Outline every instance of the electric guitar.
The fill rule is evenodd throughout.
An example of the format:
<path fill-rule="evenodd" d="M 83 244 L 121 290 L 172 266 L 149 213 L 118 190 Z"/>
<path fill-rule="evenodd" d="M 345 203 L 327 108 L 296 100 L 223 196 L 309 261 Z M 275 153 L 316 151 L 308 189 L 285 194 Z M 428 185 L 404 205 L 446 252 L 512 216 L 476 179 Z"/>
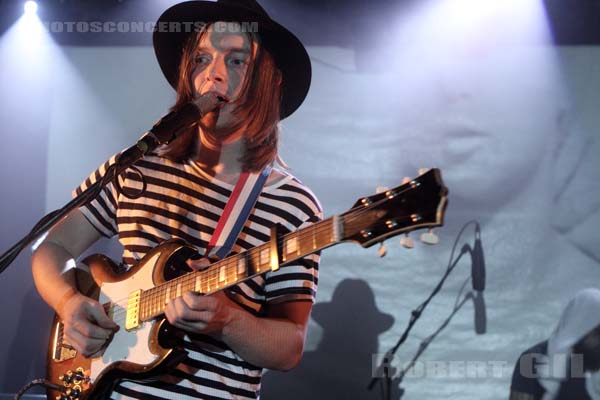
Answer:
<path fill-rule="evenodd" d="M 103 304 L 108 316 L 121 327 L 114 335 L 101 356 L 86 358 L 77 353 L 63 338 L 63 324 L 55 317 L 49 346 L 47 379 L 62 390 L 48 390 L 48 399 L 74 400 L 78 399 L 89 400 L 104 399 L 121 379 L 149 382 L 175 365 L 185 356 L 185 351 L 178 345 L 177 332 L 164 318 L 164 311 L 169 301 L 188 291 L 211 294 L 268 271 L 275 270 L 305 256 L 343 242 L 355 242 L 366 248 L 393 236 L 419 229 L 433 228 L 442 225 L 447 201 L 447 191 L 438 169 L 431 170 L 393 189 L 359 199 L 350 210 L 291 233 L 281 234 L 275 225 L 271 231 L 270 241 L 239 254 L 232 255 L 211 265 L 207 270 L 189 272 L 173 277 L 169 273 L 199 251 L 180 239 L 167 240 L 147 253 L 140 262 L 126 272 L 118 273 L 113 262 L 101 255 L 89 256 L 84 262 L 89 266 L 93 283 L 78 288 L 85 294 Z M 424 234 L 425 242 L 433 245 L 435 236 L 430 232 Z"/>

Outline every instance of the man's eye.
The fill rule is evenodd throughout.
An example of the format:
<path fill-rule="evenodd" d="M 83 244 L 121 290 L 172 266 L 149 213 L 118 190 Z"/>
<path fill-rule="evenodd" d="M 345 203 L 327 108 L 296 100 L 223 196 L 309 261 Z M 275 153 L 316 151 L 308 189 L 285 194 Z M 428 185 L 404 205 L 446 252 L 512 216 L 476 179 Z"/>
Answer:
<path fill-rule="evenodd" d="M 209 62 L 209 58 L 206 56 L 198 56 L 195 58 L 195 62 L 198 63 L 204 63 Z"/>
<path fill-rule="evenodd" d="M 245 59 L 239 58 L 233 58 L 228 60 L 229 64 L 235 66 L 241 66 L 245 64 L 246 63 Z"/>

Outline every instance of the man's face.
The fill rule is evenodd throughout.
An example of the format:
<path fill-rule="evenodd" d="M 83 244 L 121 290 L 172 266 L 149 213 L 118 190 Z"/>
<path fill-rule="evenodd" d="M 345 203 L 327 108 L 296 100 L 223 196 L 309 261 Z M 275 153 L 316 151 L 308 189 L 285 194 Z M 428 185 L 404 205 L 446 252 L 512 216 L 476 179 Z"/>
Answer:
<path fill-rule="evenodd" d="M 217 22 L 209 27 L 208 32 L 202 37 L 195 54 L 196 65 L 192 73 L 192 79 L 195 97 L 211 92 L 226 98 L 229 103 L 238 99 L 245 81 L 249 65 L 252 60 L 252 45 L 247 35 L 243 33 L 235 33 L 235 29 L 231 29 L 234 23 Z"/>

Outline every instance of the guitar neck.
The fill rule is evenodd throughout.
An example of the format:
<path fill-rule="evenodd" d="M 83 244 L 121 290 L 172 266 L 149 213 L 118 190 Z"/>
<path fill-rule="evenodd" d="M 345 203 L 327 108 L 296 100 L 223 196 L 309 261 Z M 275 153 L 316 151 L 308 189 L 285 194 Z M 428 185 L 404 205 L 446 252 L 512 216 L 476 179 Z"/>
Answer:
<path fill-rule="evenodd" d="M 280 265 L 284 266 L 306 256 L 341 242 L 341 217 L 334 216 L 302 229 L 283 235 L 278 241 L 277 255 L 270 242 L 257 246 L 246 251 L 226 258 L 213 264 L 206 270 L 191 272 L 144 291 L 139 300 L 140 321 L 149 320 L 161 315 L 170 301 L 188 291 L 210 294 L 272 270 L 271 256 L 280 257 Z"/>

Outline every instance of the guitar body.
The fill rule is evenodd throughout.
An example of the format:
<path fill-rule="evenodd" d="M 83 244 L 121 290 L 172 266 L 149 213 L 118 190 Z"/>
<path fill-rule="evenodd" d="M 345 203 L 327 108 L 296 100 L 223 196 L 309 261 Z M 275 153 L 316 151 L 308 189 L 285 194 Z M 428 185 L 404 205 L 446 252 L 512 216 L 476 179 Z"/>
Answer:
<path fill-rule="evenodd" d="M 188 256 L 195 250 L 179 241 L 172 240 L 167 242 L 151 251 L 133 268 L 126 273 L 118 274 L 113 262 L 104 256 L 96 255 L 87 258 L 84 262 L 89 266 L 91 277 L 83 271 L 77 271 L 79 290 L 103 304 L 110 304 L 107 310 L 108 316 L 121 327 L 114 335 L 102 354 L 92 358 L 86 358 L 71 349 L 63 347 L 65 343 L 62 333 L 63 325 L 55 316 L 48 356 L 47 379 L 51 382 L 59 382 L 70 390 L 67 394 L 69 399 L 83 399 L 88 400 L 105 399 L 120 379 L 146 381 L 155 379 L 161 372 L 175 365 L 185 356 L 185 352 L 176 345 L 177 341 L 175 329 L 163 318 L 143 322 L 135 329 L 128 331 L 125 326 L 127 294 L 139 290 L 148 290 L 164 282 L 167 268 L 171 268 L 175 260 Z M 62 394 L 57 391 L 49 390 L 48 399 L 54 399 Z"/>

